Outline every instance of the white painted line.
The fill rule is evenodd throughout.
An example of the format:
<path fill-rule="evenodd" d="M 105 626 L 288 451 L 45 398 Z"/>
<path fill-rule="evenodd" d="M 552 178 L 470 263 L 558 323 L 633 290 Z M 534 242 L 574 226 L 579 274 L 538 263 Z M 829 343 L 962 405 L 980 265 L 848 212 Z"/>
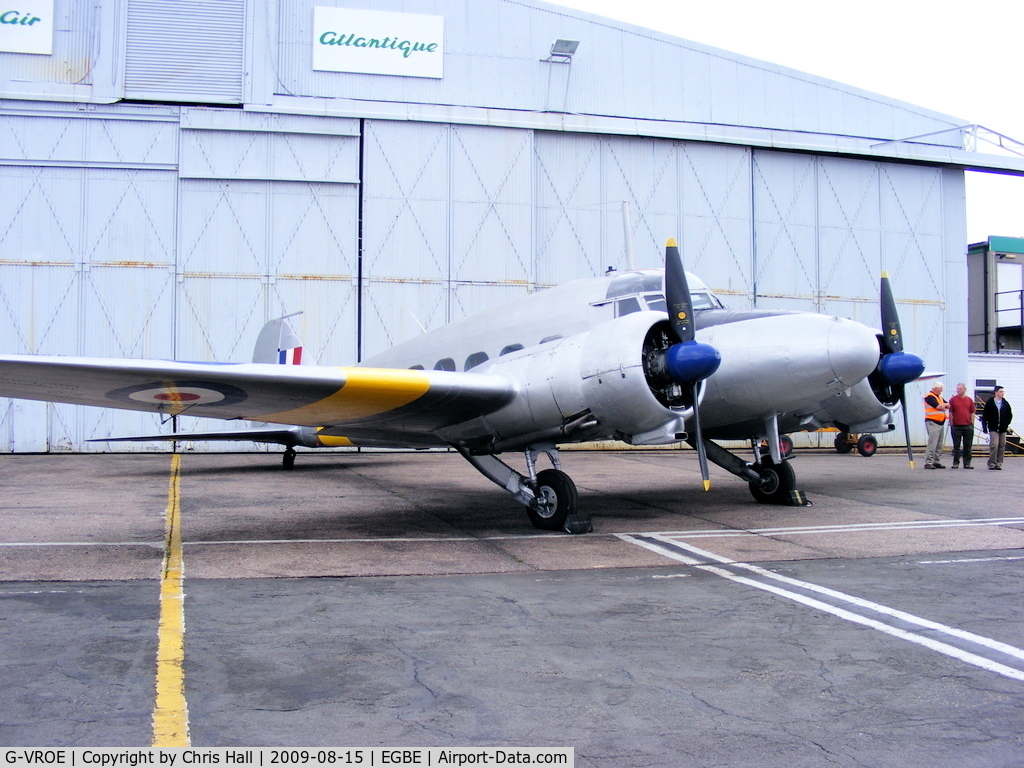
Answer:
<path fill-rule="evenodd" d="M 764 590 L 855 623 L 872 628 L 884 633 L 925 647 L 948 656 L 1011 679 L 1024 681 L 1024 671 L 999 663 L 978 655 L 964 651 L 948 644 L 874 620 L 829 604 L 751 579 L 736 575 L 715 566 L 699 566 L 703 570 L 713 572 L 728 579 Z"/>
<path fill-rule="evenodd" d="M 991 639 L 925 619 L 895 609 L 822 586 L 785 576 L 751 564 L 736 562 L 682 542 L 671 542 L 678 546 L 702 556 L 752 572 L 764 577 L 824 595 L 869 610 L 934 631 L 946 634 L 1024 660 L 1024 650 Z"/>
<path fill-rule="evenodd" d="M 937 640 L 917 634 L 780 587 L 734 573 L 722 567 L 701 562 L 681 553 L 666 549 L 661 553 L 671 559 L 755 588 L 766 591 L 898 638 L 920 645 L 965 662 L 1012 679 L 1024 681 L 1024 671 L 997 662 Z M 678 547 L 726 566 L 744 569 L 765 578 L 795 586 L 808 591 L 825 595 L 837 600 L 930 630 L 939 632 L 1024 661 L 1024 650 L 968 632 L 944 625 L 828 588 L 784 576 L 750 564 L 737 562 L 665 536 L 649 536 L 669 547 Z M 639 540 L 628 534 L 618 536 L 623 540 L 657 552 L 657 546 L 648 541 Z"/>
<path fill-rule="evenodd" d="M 793 535 L 917 529 L 973 527 L 1010 525 L 1024 525 L 1024 516 L 1011 518 L 965 519 L 950 519 L 846 524 L 747 529 L 717 529 L 693 531 L 663 531 L 656 534 L 681 538 L 722 538 L 755 535 Z"/>
<path fill-rule="evenodd" d="M 478 537 L 465 536 L 459 537 L 380 537 L 346 538 L 286 539 L 266 540 L 251 539 L 247 540 L 202 540 L 184 541 L 182 546 L 252 545 L 305 544 L 328 543 L 366 543 L 481 542 L 511 540 L 535 540 L 549 538 L 565 538 L 564 532 L 550 534 L 531 534 Z M 154 547 L 161 550 L 165 549 L 165 541 L 84 542 L 0 542 L 0 547 L 117 547 L 140 546 Z"/>
<path fill-rule="evenodd" d="M 165 543 L 161 541 L 127 541 L 123 542 L 4 542 L 0 543 L 0 548 L 7 547 L 17 548 L 20 547 L 28 548 L 35 547 L 119 547 L 140 546 L 151 547 L 162 550 L 164 549 Z"/>
<path fill-rule="evenodd" d="M 976 558 L 953 559 L 930 561 L 918 561 L 918 564 L 952 564 L 975 563 L 1009 561 L 1024 560 L 1024 557 L 1006 557 L 994 556 L 996 557 Z"/>

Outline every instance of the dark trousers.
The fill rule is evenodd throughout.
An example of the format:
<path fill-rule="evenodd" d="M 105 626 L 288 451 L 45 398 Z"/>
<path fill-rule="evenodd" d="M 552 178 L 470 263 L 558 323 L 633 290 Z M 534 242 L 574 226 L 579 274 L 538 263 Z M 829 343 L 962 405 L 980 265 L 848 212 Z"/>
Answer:
<path fill-rule="evenodd" d="M 954 465 L 960 462 L 962 455 L 964 466 L 970 466 L 972 457 L 974 430 L 973 425 L 953 425 L 952 430 L 953 459 Z"/>

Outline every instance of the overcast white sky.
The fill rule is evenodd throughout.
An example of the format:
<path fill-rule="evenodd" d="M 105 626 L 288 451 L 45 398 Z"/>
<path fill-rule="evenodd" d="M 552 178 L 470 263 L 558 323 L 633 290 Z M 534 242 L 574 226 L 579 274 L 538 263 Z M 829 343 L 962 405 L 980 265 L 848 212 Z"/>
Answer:
<path fill-rule="evenodd" d="M 1017 44 L 1024 29 L 1024 3 L 1019 0 L 988 0 L 976 3 L 906 0 L 838 2 L 829 0 L 605 0 L 549 0 L 557 4 L 624 21 L 835 80 L 964 119 L 1024 142 L 1024 60 Z M 967 226 L 969 242 L 981 241 L 991 235 L 1024 236 L 1024 178 L 967 173 Z"/>

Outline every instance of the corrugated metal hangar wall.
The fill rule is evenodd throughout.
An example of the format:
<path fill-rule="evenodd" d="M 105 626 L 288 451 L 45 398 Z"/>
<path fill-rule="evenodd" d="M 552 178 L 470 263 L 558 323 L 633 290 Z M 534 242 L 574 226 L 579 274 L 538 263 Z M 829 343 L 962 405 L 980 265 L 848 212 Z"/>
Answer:
<path fill-rule="evenodd" d="M 887 268 L 896 286 L 908 344 L 934 368 L 953 371 L 961 354 L 962 318 L 946 301 L 962 301 L 954 277 L 964 261 L 964 173 L 957 168 L 764 149 L 752 145 L 483 124 L 452 120 L 285 113 L 281 108 L 2 101 L 0 106 L 0 335 L 4 352 L 223 361 L 247 360 L 264 320 L 295 311 L 308 355 L 325 364 L 345 364 L 504 300 L 562 281 L 626 266 L 623 202 L 627 205 L 637 267 L 660 266 L 665 238 L 678 235 L 687 264 L 731 305 L 814 309 L 877 324 L 878 273 Z M 0 451 L 108 450 L 110 445 L 87 440 L 165 430 L 152 415 L 0 399 Z M 155 72 L 138 63 L 129 38 L 124 92 L 153 99 L 160 86 Z M 128 2 L 127 27 L 142 29 L 165 2 Z M 243 21 L 267 6 L 239 2 L 213 5 Z M 208 101 L 231 100 L 232 78 L 218 75 Z M 308 14 L 311 3 L 281 0 L 277 24 L 287 13 Z M 280 82 L 298 83 L 295 60 L 282 53 Z M 181 431 L 211 426 L 181 416 Z M 538 11 L 495 0 L 507 12 Z M 181 78 L 164 87 L 181 97 Z"/>

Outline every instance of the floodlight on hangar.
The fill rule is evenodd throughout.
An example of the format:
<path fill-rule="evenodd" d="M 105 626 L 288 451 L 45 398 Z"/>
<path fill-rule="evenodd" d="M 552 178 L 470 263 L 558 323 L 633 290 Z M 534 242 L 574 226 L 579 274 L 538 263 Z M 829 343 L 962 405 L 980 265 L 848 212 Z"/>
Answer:
<path fill-rule="evenodd" d="M 578 48 L 580 41 L 576 40 L 558 38 L 552 44 L 549 53 L 549 58 L 543 61 L 558 61 L 564 63 L 569 63 Z"/>

